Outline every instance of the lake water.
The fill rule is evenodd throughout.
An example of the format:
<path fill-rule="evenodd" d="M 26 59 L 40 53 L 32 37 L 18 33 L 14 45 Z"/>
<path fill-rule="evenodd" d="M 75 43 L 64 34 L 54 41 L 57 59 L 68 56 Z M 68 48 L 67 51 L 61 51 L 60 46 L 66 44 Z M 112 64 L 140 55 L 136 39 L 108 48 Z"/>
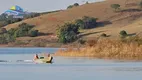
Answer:
<path fill-rule="evenodd" d="M 142 62 L 123 61 L 109 60 L 90 59 L 88 58 L 76 58 L 58 57 L 54 57 L 54 62 L 51 64 L 36 64 L 32 62 L 31 61 L 35 53 L 48 52 L 52 53 L 59 49 L 53 48 L 49 49 L 43 48 L 0 48 L 0 80 L 141 80 L 142 76 Z M 22 60 L 18 62 L 17 61 L 17 60 Z"/>

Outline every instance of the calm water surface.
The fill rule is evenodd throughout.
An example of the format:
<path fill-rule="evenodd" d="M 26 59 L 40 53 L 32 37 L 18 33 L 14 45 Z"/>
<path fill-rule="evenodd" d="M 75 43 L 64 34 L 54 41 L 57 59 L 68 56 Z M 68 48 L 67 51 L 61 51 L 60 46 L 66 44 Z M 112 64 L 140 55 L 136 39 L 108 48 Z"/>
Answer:
<path fill-rule="evenodd" d="M 54 63 L 52 64 L 36 64 L 32 62 L 31 61 L 35 53 L 48 52 L 52 53 L 59 49 L 56 49 L 52 48 L 48 49 L 44 48 L 0 48 L 0 80 L 141 80 L 142 76 L 142 62 L 121 61 L 111 60 L 101 60 L 97 59 L 81 58 L 72 58 L 58 57 L 54 57 Z M 18 60 L 19 62 L 16 61 Z"/>

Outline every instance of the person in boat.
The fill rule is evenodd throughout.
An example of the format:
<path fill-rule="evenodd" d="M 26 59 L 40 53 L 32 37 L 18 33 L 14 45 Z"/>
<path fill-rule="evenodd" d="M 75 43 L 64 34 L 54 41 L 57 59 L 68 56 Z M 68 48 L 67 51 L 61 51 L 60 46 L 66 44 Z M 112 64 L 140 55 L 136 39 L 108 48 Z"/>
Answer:
<path fill-rule="evenodd" d="M 53 58 L 49 53 L 47 56 L 48 62 L 52 62 Z"/>
<path fill-rule="evenodd" d="M 38 54 L 35 54 L 34 59 L 35 60 L 39 59 Z"/>

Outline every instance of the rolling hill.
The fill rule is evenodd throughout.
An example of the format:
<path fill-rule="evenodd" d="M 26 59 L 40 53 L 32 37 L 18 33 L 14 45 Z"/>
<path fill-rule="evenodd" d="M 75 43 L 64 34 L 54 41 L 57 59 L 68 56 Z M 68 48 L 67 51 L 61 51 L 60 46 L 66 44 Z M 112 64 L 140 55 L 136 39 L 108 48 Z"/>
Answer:
<path fill-rule="evenodd" d="M 55 34 L 59 24 L 60 26 L 66 22 L 70 22 L 83 17 L 84 16 L 89 16 L 93 17 L 98 18 L 98 22 L 101 22 L 100 27 L 92 29 L 87 30 L 83 30 L 81 31 L 83 35 L 86 34 L 86 35 L 82 37 L 87 38 L 92 38 L 101 34 L 104 33 L 111 35 L 111 38 L 115 38 L 118 37 L 119 33 L 121 30 L 125 30 L 129 32 L 127 33 L 134 34 L 132 33 L 138 34 L 140 33 L 142 29 L 141 24 L 142 26 L 141 16 L 142 18 L 142 12 L 139 8 L 137 4 L 138 3 L 142 0 L 106 0 L 107 1 L 92 3 L 81 5 L 80 6 L 65 10 L 60 10 L 62 11 L 47 14 L 41 15 L 41 16 L 29 19 L 16 23 L 5 26 L 5 27 L 8 31 L 9 29 L 17 27 L 17 25 L 24 22 L 27 23 L 31 24 L 36 25 L 35 29 L 38 29 L 40 32 L 45 33 L 50 33 Z M 121 6 L 121 11 L 119 12 L 114 12 L 110 6 L 112 4 L 120 4 Z M 43 36 L 39 36 L 38 38 L 43 38 Z"/>

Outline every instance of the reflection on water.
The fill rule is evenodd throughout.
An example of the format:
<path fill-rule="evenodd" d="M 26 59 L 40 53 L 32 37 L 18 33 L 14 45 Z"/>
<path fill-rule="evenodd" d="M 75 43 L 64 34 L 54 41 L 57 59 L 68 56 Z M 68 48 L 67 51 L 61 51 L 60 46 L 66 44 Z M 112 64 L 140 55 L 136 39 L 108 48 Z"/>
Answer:
<path fill-rule="evenodd" d="M 107 60 L 98 59 L 80 58 L 72 58 L 58 57 L 54 57 L 53 62 L 55 63 L 51 64 L 37 64 L 33 63 L 32 59 L 34 55 L 35 54 L 31 54 L 32 50 L 36 51 L 33 49 L 28 49 L 29 51 L 30 52 L 26 51 L 26 53 L 22 54 L 14 53 L 15 50 L 22 53 L 21 49 L 9 49 L 11 50 L 13 54 L 6 53 L 4 54 L 0 54 L 0 80 L 39 80 L 43 79 L 62 80 L 140 80 L 142 72 L 142 62 L 126 61 Z M 44 49 L 43 50 L 48 50 L 50 53 L 50 49 Z M 0 49 L 0 52 L 5 50 Z M 39 50 L 42 52 L 42 49 Z"/>

